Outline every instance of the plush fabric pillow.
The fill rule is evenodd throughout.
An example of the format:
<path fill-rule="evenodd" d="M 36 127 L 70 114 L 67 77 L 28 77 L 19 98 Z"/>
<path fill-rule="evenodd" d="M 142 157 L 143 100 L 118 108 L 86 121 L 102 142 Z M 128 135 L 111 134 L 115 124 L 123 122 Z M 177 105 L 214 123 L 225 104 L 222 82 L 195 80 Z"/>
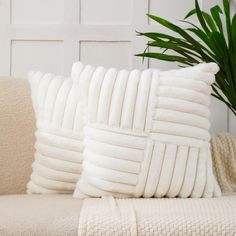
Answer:
<path fill-rule="evenodd" d="M 40 72 L 31 72 L 29 75 L 34 111 L 35 109 L 37 131 L 36 132 L 36 142 L 35 146 L 36 150 L 35 156 L 35 160 L 33 164 L 33 171 L 30 182 L 28 184 L 28 193 L 40 193 L 44 194 L 63 193 L 72 193 L 75 187 L 75 185 L 80 175 L 81 169 L 82 153 L 83 149 L 82 140 L 82 133 L 81 133 L 83 125 L 80 118 L 80 111 L 75 98 L 71 79 L 53 75 L 54 74 L 43 74 Z"/>
<path fill-rule="evenodd" d="M 102 67 L 83 66 L 80 62 L 73 64 L 72 78 L 77 88 L 78 98 L 84 104 L 86 125 L 84 129 L 85 141 L 83 168 L 82 174 L 74 193 L 74 197 L 98 197 L 106 195 L 121 197 L 205 197 L 219 196 L 221 192 L 213 174 L 211 155 L 209 145 L 210 135 L 208 131 L 210 124 L 208 119 L 209 115 L 209 96 L 211 92 L 211 85 L 214 81 L 214 76 L 218 69 L 217 65 L 213 63 L 207 64 L 201 64 L 194 67 L 162 72 L 155 70 L 146 70 L 142 72 L 135 70 L 129 72 L 125 70 L 119 71 L 113 68 L 107 70 Z"/>

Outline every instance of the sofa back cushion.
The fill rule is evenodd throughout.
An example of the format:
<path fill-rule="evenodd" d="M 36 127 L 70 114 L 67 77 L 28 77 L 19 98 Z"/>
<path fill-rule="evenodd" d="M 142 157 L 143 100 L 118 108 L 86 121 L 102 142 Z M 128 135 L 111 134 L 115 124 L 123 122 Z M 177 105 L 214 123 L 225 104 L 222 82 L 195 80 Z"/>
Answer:
<path fill-rule="evenodd" d="M 26 185 L 29 180 L 34 152 L 34 144 L 35 140 L 34 136 L 35 128 L 35 120 L 30 95 L 30 87 L 27 80 L 8 78 L 1 77 L 0 80 L 0 195 L 5 194 L 14 194 L 25 193 L 26 189 Z"/>

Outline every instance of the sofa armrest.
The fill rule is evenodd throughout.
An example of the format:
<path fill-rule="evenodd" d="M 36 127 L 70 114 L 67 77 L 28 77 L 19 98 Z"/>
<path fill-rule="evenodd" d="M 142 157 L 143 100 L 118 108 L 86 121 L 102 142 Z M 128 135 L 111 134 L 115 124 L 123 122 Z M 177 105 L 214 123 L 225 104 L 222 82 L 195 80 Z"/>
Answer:
<path fill-rule="evenodd" d="M 14 194 L 25 193 L 26 189 L 26 185 L 30 177 L 31 171 L 31 167 L 34 154 L 34 137 L 35 125 L 34 114 L 31 102 L 30 88 L 27 80 L 10 78 L 0 78 L 0 194 Z"/>

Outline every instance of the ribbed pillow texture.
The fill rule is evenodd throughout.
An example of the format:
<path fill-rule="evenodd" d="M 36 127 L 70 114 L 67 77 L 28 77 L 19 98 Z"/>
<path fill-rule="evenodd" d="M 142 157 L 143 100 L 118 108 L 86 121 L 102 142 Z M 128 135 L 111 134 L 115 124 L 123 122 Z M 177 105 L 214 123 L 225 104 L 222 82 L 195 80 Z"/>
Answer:
<path fill-rule="evenodd" d="M 32 175 L 27 187 L 27 193 L 55 194 L 60 193 L 74 193 L 74 197 L 82 198 L 107 196 L 122 197 L 216 197 L 222 195 L 213 173 L 210 148 L 209 119 L 209 108 L 211 85 L 214 81 L 219 66 L 213 63 L 201 64 L 197 66 L 162 72 L 155 69 L 126 71 L 113 68 L 95 67 L 77 62 L 72 67 L 72 79 L 39 72 L 31 72 L 29 76 L 33 105 L 36 117 L 36 149 Z"/>
<path fill-rule="evenodd" d="M 81 112 L 74 95 L 72 80 L 64 77 L 51 74 L 44 74 L 40 72 L 31 72 L 29 75 L 29 80 L 31 88 L 32 100 L 36 118 L 36 125 L 37 129 L 36 133 L 35 154 L 35 160 L 32 166 L 33 170 L 30 181 L 27 186 L 27 192 L 30 193 L 50 194 L 65 193 L 73 193 L 76 183 L 79 179 L 82 167 L 83 135 L 82 131 L 83 127 L 83 123 L 80 117 Z"/>
<path fill-rule="evenodd" d="M 72 77 L 77 94 L 78 104 L 83 107 L 85 124 L 84 133 L 83 170 L 75 190 L 74 197 L 84 198 L 89 197 L 98 197 L 110 195 L 117 197 L 211 197 L 221 196 L 221 192 L 213 173 L 211 155 L 209 142 L 210 138 L 209 129 L 209 108 L 211 85 L 214 81 L 219 67 L 214 63 L 202 64 L 192 67 L 164 72 L 152 69 L 142 71 L 134 70 L 129 72 L 125 70 L 118 70 L 113 68 L 107 69 L 100 67 L 85 66 L 80 62 L 73 64 Z"/>

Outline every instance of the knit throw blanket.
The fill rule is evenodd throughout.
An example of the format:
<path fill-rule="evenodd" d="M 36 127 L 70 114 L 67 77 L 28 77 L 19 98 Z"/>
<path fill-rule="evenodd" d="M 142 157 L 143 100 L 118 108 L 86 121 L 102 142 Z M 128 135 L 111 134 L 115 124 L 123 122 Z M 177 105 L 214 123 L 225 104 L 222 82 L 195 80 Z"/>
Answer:
<path fill-rule="evenodd" d="M 219 184 L 221 188 L 222 192 L 236 192 L 236 138 L 231 135 L 227 133 L 222 133 L 215 135 L 211 140 L 212 158 L 214 170 L 216 176 Z"/>
<path fill-rule="evenodd" d="M 98 199 L 93 199 L 89 198 L 84 200 L 83 207 L 80 214 L 78 233 L 79 236 L 90 236 L 94 235 L 113 236 L 159 235 L 159 236 L 170 235 L 183 235 L 187 236 L 194 235 L 206 235 L 210 236 L 231 235 L 236 235 L 236 193 L 230 193 L 218 198 L 205 198 L 201 199 L 191 198 L 186 199 L 176 198 L 172 199 L 168 198 L 154 199 L 115 199 L 112 197 L 105 197 Z M 212 148 L 212 155 L 214 170 L 223 192 L 236 192 L 236 139 L 228 134 L 218 134 L 212 138 L 211 142 Z"/>
<path fill-rule="evenodd" d="M 194 235 L 201 236 L 224 236 L 236 235 L 236 196 L 224 196 L 217 198 L 159 198 L 142 199 L 144 198 L 134 199 L 114 199 L 113 197 L 95 198 L 89 198 L 84 200 L 84 204 L 80 215 L 78 231 L 78 236 L 156 236 L 165 236 L 169 235 L 174 236 L 190 236 Z"/>

